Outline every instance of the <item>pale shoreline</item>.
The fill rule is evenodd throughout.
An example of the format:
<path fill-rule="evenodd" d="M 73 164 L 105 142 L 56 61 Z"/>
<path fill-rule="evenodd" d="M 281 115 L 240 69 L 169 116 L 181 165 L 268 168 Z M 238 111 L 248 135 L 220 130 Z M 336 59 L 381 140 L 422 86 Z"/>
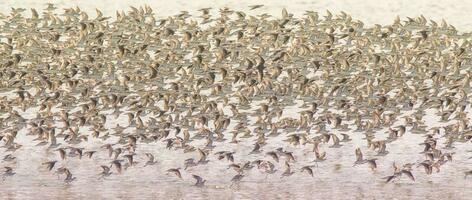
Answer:
<path fill-rule="evenodd" d="M 423 15 L 427 20 L 431 19 L 439 23 L 443 18 L 449 24 L 453 25 L 461 32 L 467 32 L 472 31 L 472 21 L 467 18 L 472 11 L 472 2 L 465 0 L 453 0 L 449 1 L 433 0 L 419 0 L 415 1 L 405 0 L 386 0 L 382 1 L 368 0 L 340 0 L 334 1 L 322 0 L 312 1 L 296 0 L 292 1 L 276 0 L 257 1 L 245 0 L 234 0 L 224 1 L 210 0 L 204 1 L 200 0 L 192 1 L 181 0 L 167 1 L 143 0 L 138 1 L 128 0 L 84 0 L 76 1 L 54 0 L 44 1 L 26 0 L 20 1 L 10 0 L 0 1 L 0 13 L 7 14 L 11 11 L 11 7 L 28 9 L 32 8 L 39 10 L 46 7 L 46 2 L 54 3 L 60 9 L 78 6 L 92 16 L 95 15 L 95 8 L 100 9 L 105 16 L 115 17 L 115 10 L 129 10 L 129 6 L 139 7 L 140 6 L 148 5 L 156 12 L 156 16 L 163 17 L 177 14 L 184 10 L 192 14 L 199 14 L 198 9 L 211 7 L 215 13 L 221 8 L 225 7 L 246 12 L 250 15 L 255 15 L 266 13 L 279 17 L 281 12 L 284 7 L 291 13 L 298 17 L 302 15 L 307 10 L 318 12 L 322 16 L 326 14 L 326 10 L 330 10 L 334 14 L 338 14 L 343 11 L 351 15 L 353 19 L 363 21 L 367 27 L 371 27 L 375 24 L 386 25 L 391 24 L 397 15 L 403 20 L 407 17 L 416 17 Z M 249 12 L 248 5 L 264 4 L 264 7 Z M 26 14 L 30 14 L 29 9 Z"/>

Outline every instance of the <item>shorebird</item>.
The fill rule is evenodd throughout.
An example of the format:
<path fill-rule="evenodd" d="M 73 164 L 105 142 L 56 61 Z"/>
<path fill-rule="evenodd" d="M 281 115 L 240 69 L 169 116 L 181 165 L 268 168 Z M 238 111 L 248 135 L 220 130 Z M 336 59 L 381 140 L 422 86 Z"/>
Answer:
<path fill-rule="evenodd" d="M 17 158 L 11 155 L 13 154 L 8 154 L 4 156 L 3 160 L 7 162 L 10 161 L 12 161 L 16 159 Z"/>
<path fill-rule="evenodd" d="M 273 174 L 278 170 L 275 169 L 275 165 L 269 161 L 260 161 L 258 165 L 258 168 L 264 170 L 262 171 L 266 173 L 266 175 Z M 267 179 L 267 176 L 266 177 Z"/>
<path fill-rule="evenodd" d="M 15 175 L 16 174 L 13 170 L 13 168 L 9 167 L 4 167 L 5 169 L 4 174 L 3 172 L 2 177 L 3 181 L 4 181 L 6 177 Z"/>
<path fill-rule="evenodd" d="M 326 160 L 326 152 L 322 152 L 320 153 L 319 151 L 315 151 L 315 155 L 316 159 L 313 161 L 318 162 L 320 162 Z"/>
<path fill-rule="evenodd" d="M 203 150 L 198 148 L 197 150 L 199 154 L 200 158 L 197 163 L 198 164 L 204 164 L 208 163 L 207 157 L 207 153 Z"/>
<path fill-rule="evenodd" d="M 134 165 L 138 163 L 134 161 L 134 154 L 128 154 L 123 156 L 127 159 L 128 162 L 126 164 L 126 168 L 129 167 L 133 166 Z"/>
<path fill-rule="evenodd" d="M 294 166 L 313 177 L 313 166 L 303 166 L 313 160 L 306 152 L 314 152 L 315 162 L 332 162 L 326 158 L 353 160 L 354 166 L 366 164 L 375 172 L 378 164 L 393 158 L 387 148 L 400 148 L 412 157 L 405 158 L 403 167 L 395 166 L 393 174 L 385 178 L 388 183 L 405 175 L 414 181 L 413 166 L 423 167 L 427 175 L 440 172 L 440 167 L 463 157 L 462 145 L 472 140 L 468 115 L 470 107 L 467 103 L 471 89 L 469 66 L 471 53 L 467 35 L 448 23 L 429 21 L 422 16 L 402 21 L 397 17 L 392 24 L 368 26 L 343 11 L 336 15 L 329 11 L 322 17 L 310 10 L 298 18 L 283 8 L 279 18 L 265 13 L 254 16 L 228 8 L 221 8 L 218 15 L 212 15 L 211 8 L 202 8 L 200 16 L 192 16 L 186 11 L 158 19 L 149 6 L 131 7 L 129 12 L 118 11 L 114 19 L 97 10 L 94 18 L 80 8 L 66 8 L 62 14 L 50 3 L 44 11 L 31 9 L 31 16 L 22 15 L 24 9 L 14 8 L 9 15 L 1 16 L 0 69 L 0 142 L 5 151 L 3 161 L 7 164 L 25 165 L 28 159 L 20 158 L 20 150 L 53 153 L 59 155 L 58 161 L 44 157 L 42 165 L 50 171 L 56 167 L 56 174 L 66 174 L 65 183 L 75 180 L 67 167 L 57 167 L 56 163 L 85 170 L 95 160 L 106 160 L 99 179 L 115 173 L 120 174 L 129 167 L 140 168 L 157 164 L 155 150 L 167 160 L 185 162 L 181 167 L 186 171 L 201 170 L 221 176 L 228 175 L 230 170 L 217 171 L 224 158 L 227 166 L 237 173 L 232 180 L 232 185 L 251 175 L 248 171 L 256 166 L 266 177 L 279 171 L 277 164 L 283 159 L 285 168 L 281 177 L 292 176 Z M 339 154 L 346 146 L 359 145 L 354 155 Z M 439 121 L 433 128 L 426 120 L 436 116 Z M 194 175 L 197 186 L 203 186 L 206 180 Z M 179 168 L 166 170 L 182 179 Z M 264 5 L 250 5 L 247 10 L 259 9 Z M 343 170 L 340 163 L 335 163 L 336 171 Z M 211 163 L 213 150 L 218 161 Z M 280 147 L 272 151 L 264 151 L 275 146 Z M 136 163 L 145 158 L 144 166 Z M 6 174 L 15 173 L 9 167 Z M 84 154 L 88 159 L 79 161 Z"/>
<path fill-rule="evenodd" d="M 431 175 L 433 171 L 433 164 L 429 162 L 422 162 L 418 164 L 418 167 L 422 166 L 424 169 L 426 173 L 426 174 Z"/>
<path fill-rule="evenodd" d="M 225 158 L 229 161 L 232 162 L 234 162 L 234 158 L 233 156 L 235 152 L 221 151 L 214 153 L 218 156 L 218 160 L 221 160 Z"/>
<path fill-rule="evenodd" d="M 301 168 L 301 172 L 302 172 L 306 171 L 312 178 L 313 176 L 313 171 L 312 166 L 305 166 Z"/>
<path fill-rule="evenodd" d="M 377 159 L 375 158 L 373 159 L 369 159 L 366 161 L 369 165 L 369 167 L 373 172 L 377 167 L 376 161 Z"/>
<path fill-rule="evenodd" d="M 275 162 L 279 162 L 279 157 L 276 152 L 272 151 L 271 152 L 267 152 L 266 154 L 273 158 Z"/>
<path fill-rule="evenodd" d="M 415 179 L 411 171 L 411 166 L 408 164 L 404 165 L 403 168 L 398 167 L 395 163 L 393 163 L 394 173 L 394 174 L 390 176 L 384 177 L 385 180 L 386 178 L 386 183 L 390 182 L 395 179 L 400 177 L 400 176 L 404 174 L 405 175 L 409 177 L 412 181 L 415 181 Z"/>
<path fill-rule="evenodd" d="M 83 155 L 85 155 L 89 158 L 93 158 L 91 157 L 97 152 L 95 151 L 87 151 L 83 153 L 85 154 Z"/>
<path fill-rule="evenodd" d="M 108 168 L 111 168 L 113 166 L 116 170 L 118 173 L 119 174 L 123 173 L 122 172 L 122 167 L 121 160 L 113 160 L 111 163 L 110 167 Z"/>
<path fill-rule="evenodd" d="M 110 167 L 103 165 L 99 166 L 102 168 L 102 172 L 98 175 L 101 176 L 98 178 L 103 178 L 108 176 L 112 174 Z"/>
<path fill-rule="evenodd" d="M 66 175 L 66 179 L 65 177 L 64 182 L 68 184 L 69 183 L 74 182 L 72 181 L 76 180 L 76 177 L 73 177 L 72 173 L 69 171 L 70 170 L 66 168 L 64 172 Z"/>
<path fill-rule="evenodd" d="M 66 158 L 66 152 L 64 148 L 60 148 L 56 150 L 60 153 L 59 154 L 60 158 L 63 160 L 67 159 Z"/>
<path fill-rule="evenodd" d="M 282 174 L 281 178 L 285 176 L 290 176 L 294 174 L 294 173 L 291 169 L 290 165 L 289 165 L 288 161 L 285 161 L 285 170 Z"/>
<path fill-rule="evenodd" d="M 249 6 L 250 10 L 252 10 L 263 7 L 265 5 L 259 5 L 261 4 L 257 5 L 253 5 Z"/>
<path fill-rule="evenodd" d="M 468 171 L 464 172 L 465 176 L 464 177 L 466 180 L 467 176 L 472 175 L 472 170 L 470 171 Z"/>
<path fill-rule="evenodd" d="M 199 176 L 197 175 L 192 175 L 193 178 L 196 179 L 196 183 L 194 185 L 198 187 L 203 187 L 206 181 L 207 180 L 205 180 Z"/>
<path fill-rule="evenodd" d="M 168 169 L 167 172 L 169 173 L 173 173 L 178 177 L 181 179 L 182 179 L 181 173 L 180 172 L 180 168 L 170 168 L 172 169 Z"/>
<path fill-rule="evenodd" d="M 243 177 L 244 179 L 244 175 L 242 174 L 238 174 L 234 176 L 231 180 L 231 182 L 232 182 L 230 187 L 231 187 L 236 184 L 240 184 L 239 183 L 242 179 Z"/>
<path fill-rule="evenodd" d="M 340 139 L 334 134 L 331 134 L 331 138 L 333 142 L 333 145 L 329 146 L 332 148 L 338 148 L 342 146 L 340 143 Z"/>
<path fill-rule="evenodd" d="M 233 163 L 229 165 L 227 169 L 230 169 L 231 168 L 239 174 L 241 174 L 243 171 L 242 165 L 240 164 L 235 164 Z"/>
<path fill-rule="evenodd" d="M 156 162 L 154 156 L 150 153 L 145 153 L 145 154 L 148 158 L 148 160 L 145 164 L 144 166 L 153 165 L 157 163 L 157 160 Z"/>
<path fill-rule="evenodd" d="M 363 157 L 363 156 L 362 152 L 360 148 L 356 148 L 355 152 L 356 158 L 356 162 L 355 160 L 354 166 L 356 165 L 365 163 L 366 161 Z"/>
<path fill-rule="evenodd" d="M 54 161 L 50 161 L 42 163 L 44 165 L 46 165 L 46 168 L 49 170 L 47 171 L 51 171 L 54 167 L 57 162 L 56 160 L 52 160 Z"/>
<path fill-rule="evenodd" d="M 260 144 L 256 142 L 254 145 L 254 147 L 252 151 L 251 150 L 250 154 L 256 154 L 261 152 L 261 145 Z"/>

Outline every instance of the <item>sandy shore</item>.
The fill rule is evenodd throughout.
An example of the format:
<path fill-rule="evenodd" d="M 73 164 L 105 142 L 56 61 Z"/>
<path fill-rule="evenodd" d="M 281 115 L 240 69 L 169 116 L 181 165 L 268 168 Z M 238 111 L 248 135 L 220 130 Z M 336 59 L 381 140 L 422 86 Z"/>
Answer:
<path fill-rule="evenodd" d="M 60 0 L 51 0 L 47 2 L 55 3 L 60 8 L 64 8 L 74 6 L 78 6 L 87 11 L 90 11 L 96 8 L 100 9 L 106 15 L 115 16 L 115 10 L 128 9 L 129 6 L 138 6 L 146 4 L 150 5 L 156 12 L 160 16 L 166 16 L 176 14 L 182 10 L 186 10 L 195 13 L 197 9 L 209 7 L 215 8 L 228 7 L 237 10 L 248 11 L 248 5 L 260 4 L 264 4 L 265 6 L 254 11 L 250 11 L 249 14 L 254 14 L 269 13 L 275 15 L 280 15 L 281 8 L 285 8 L 291 13 L 295 15 L 301 15 L 307 10 L 312 10 L 324 14 L 327 9 L 336 13 L 342 11 L 349 13 L 354 19 L 358 19 L 362 21 L 367 25 L 380 24 L 384 25 L 393 22 L 393 19 L 398 15 L 403 18 L 408 16 L 413 17 L 423 15 L 428 19 L 432 19 L 436 21 L 443 19 L 462 31 L 472 31 L 472 21 L 468 20 L 468 16 L 472 10 L 472 2 L 465 0 L 450 0 L 446 1 L 438 0 L 386 0 L 382 1 L 370 0 L 318 0 L 314 1 L 304 0 L 296 0 L 292 1 L 280 0 L 269 0 L 256 2 L 251 0 L 233 0 L 225 1 L 211 0 L 203 1 L 197 0 L 193 1 L 181 0 L 167 1 L 145 0 L 136 1 L 134 0 L 74 0 L 70 1 Z M 47 1 L 28 0 L 17 1 L 13 0 L 4 0 L 0 2 L 0 12 L 6 13 L 10 12 L 11 7 L 38 8 L 44 8 Z"/>

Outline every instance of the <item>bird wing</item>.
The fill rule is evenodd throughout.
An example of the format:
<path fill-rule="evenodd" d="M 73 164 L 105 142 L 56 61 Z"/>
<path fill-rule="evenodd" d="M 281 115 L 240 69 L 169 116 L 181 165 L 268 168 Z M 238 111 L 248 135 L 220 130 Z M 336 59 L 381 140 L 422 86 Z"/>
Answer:
<path fill-rule="evenodd" d="M 200 161 L 202 161 L 206 160 L 207 154 L 201 149 L 199 148 L 197 149 L 200 157 Z"/>
<path fill-rule="evenodd" d="M 180 171 L 177 169 L 176 168 L 174 172 L 181 180 L 182 178 Z"/>
<path fill-rule="evenodd" d="M 412 173 L 410 172 L 412 171 L 406 170 L 403 170 L 401 171 L 403 175 L 404 174 L 408 176 L 411 180 L 415 181 L 415 179 Z"/>
<path fill-rule="evenodd" d="M 285 166 L 286 170 L 290 171 L 288 170 L 290 170 L 290 166 L 288 162 L 286 160 L 285 162 Z"/>
<path fill-rule="evenodd" d="M 133 163 L 133 156 L 131 155 L 125 155 L 125 156 L 130 164 L 132 165 Z"/>
<path fill-rule="evenodd" d="M 393 180 L 393 179 L 397 176 L 394 175 L 386 177 L 387 181 L 386 179 L 386 183 L 387 183 Z"/>
<path fill-rule="evenodd" d="M 350 139 L 348 134 L 342 133 L 341 134 L 343 138 L 343 140 L 349 140 Z"/>
<path fill-rule="evenodd" d="M 260 144 L 259 143 L 255 143 L 254 148 L 252 151 L 254 152 L 255 151 L 259 151 L 260 149 Z"/>
<path fill-rule="evenodd" d="M 279 161 L 278 157 L 276 153 L 271 151 L 272 152 L 268 152 L 267 155 L 271 156 L 277 163 Z"/>
<path fill-rule="evenodd" d="M 363 155 L 360 149 L 361 148 L 357 148 L 355 152 L 356 154 L 357 161 L 362 161 L 363 159 Z"/>
<path fill-rule="evenodd" d="M 301 168 L 302 173 L 303 171 L 307 171 L 307 173 L 308 173 L 312 176 L 313 176 L 313 172 L 310 166 L 305 166 Z"/>
<path fill-rule="evenodd" d="M 331 135 L 327 134 L 323 134 L 324 143 L 325 141 L 326 143 L 329 142 L 329 141 L 331 137 Z"/>
<path fill-rule="evenodd" d="M 64 159 L 66 157 L 66 153 L 65 150 L 61 149 L 59 149 L 59 151 L 61 159 Z"/>
<path fill-rule="evenodd" d="M 120 173 L 122 172 L 122 166 L 120 162 L 118 161 L 114 161 L 113 164 L 117 170 L 119 174 Z"/>
<path fill-rule="evenodd" d="M 386 148 L 386 146 L 385 142 L 382 142 L 379 152 L 385 152 Z"/>
<path fill-rule="evenodd" d="M 192 175 L 193 178 L 196 179 L 197 183 L 202 182 L 203 179 L 199 176 L 197 175 Z"/>
<path fill-rule="evenodd" d="M 150 162 L 153 162 L 154 160 L 154 156 L 150 153 L 146 153 L 145 155 L 147 156 Z"/>
<path fill-rule="evenodd" d="M 261 7 L 264 5 L 252 5 L 248 7 L 251 9 L 249 10 L 253 10 Z"/>
<path fill-rule="evenodd" d="M 66 180 L 68 180 L 72 179 L 72 175 L 70 171 L 67 169 L 65 170 L 66 176 Z"/>
<path fill-rule="evenodd" d="M 370 159 L 372 160 L 368 160 L 368 163 L 370 167 L 374 169 L 378 167 L 377 166 L 375 159 Z"/>
<path fill-rule="evenodd" d="M 101 165 L 102 170 L 103 168 L 103 172 L 105 172 L 105 173 L 109 171 L 111 169 L 107 166 L 103 165 Z"/>
<path fill-rule="evenodd" d="M 175 175 L 182 179 L 181 174 L 179 170 L 180 169 L 176 169 L 173 168 L 169 169 L 166 171 L 174 173 Z"/>

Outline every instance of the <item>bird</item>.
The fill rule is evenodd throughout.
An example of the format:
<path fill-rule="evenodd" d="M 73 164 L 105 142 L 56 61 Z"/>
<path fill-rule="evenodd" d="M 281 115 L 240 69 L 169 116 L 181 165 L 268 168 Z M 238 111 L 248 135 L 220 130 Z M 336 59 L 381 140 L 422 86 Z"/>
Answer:
<path fill-rule="evenodd" d="M 465 180 L 467 177 L 467 176 L 472 175 L 472 170 L 464 172 L 465 176 L 464 177 Z"/>
<path fill-rule="evenodd" d="M 386 179 L 386 183 L 388 183 L 400 177 L 404 174 L 413 181 L 415 181 L 415 179 L 412 173 L 409 165 L 408 164 L 403 166 L 403 169 L 399 168 L 394 162 L 393 165 L 394 171 L 393 175 L 391 175 L 383 178 Z"/>
<path fill-rule="evenodd" d="M 333 145 L 329 146 L 332 148 L 338 148 L 342 146 L 340 143 L 340 139 L 334 134 L 331 134 L 331 138 L 333 142 Z"/>
<path fill-rule="evenodd" d="M 122 165 L 120 160 L 115 160 L 111 162 L 111 164 L 110 168 L 113 166 L 116 170 L 118 173 L 119 174 L 123 173 L 122 172 Z"/>
<path fill-rule="evenodd" d="M 186 159 L 184 163 L 185 168 L 183 169 L 186 170 L 190 167 L 193 167 L 198 165 L 199 164 L 195 162 L 193 158 L 188 158 L 190 159 Z"/>
<path fill-rule="evenodd" d="M 233 163 L 229 165 L 227 169 L 230 169 L 231 168 L 239 174 L 241 174 L 243 171 L 242 165 Z"/>
<path fill-rule="evenodd" d="M 401 173 L 407 175 L 411 180 L 415 181 L 415 179 L 413 175 L 410 170 L 406 170 L 405 169 L 401 170 Z"/>
<path fill-rule="evenodd" d="M 264 5 L 250 5 L 241 11 L 230 8 L 221 8 L 216 16 L 211 8 L 201 8 L 199 16 L 190 15 L 189 10 L 158 18 L 150 6 L 130 7 L 128 11 L 116 11 L 116 17 L 106 16 L 106 12 L 96 9 L 94 19 L 85 8 L 65 8 L 61 14 L 53 3 L 44 9 L 31 8 L 31 15 L 23 15 L 24 8 L 12 8 L 10 15 L 1 15 L 0 70 L 0 142 L 5 152 L 2 159 L 5 166 L 17 166 L 18 174 L 29 165 L 39 181 L 46 181 L 43 173 L 55 172 L 59 179 L 65 174 L 64 183 L 72 183 L 75 179 L 70 170 L 76 171 L 82 181 L 70 186 L 75 187 L 94 177 L 81 176 L 100 167 L 99 182 L 107 182 L 104 178 L 124 173 L 137 178 L 160 175 L 160 167 L 166 169 L 166 179 L 172 179 L 174 175 L 181 181 L 189 174 L 196 180 L 195 186 L 203 187 L 206 181 L 193 173 L 207 173 L 215 176 L 206 176 L 210 182 L 223 176 L 232 176 L 231 186 L 236 185 L 243 179 L 247 180 L 274 174 L 288 180 L 283 183 L 289 187 L 302 185 L 307 180 L 293 181 L 295 173 L 314 177 L 313 170 L 325 171 L 334 164 L 335 172 L 329 182 L 340 183 L 339 174 L 360 172 L 367 165 L 376 181 L 387 183 L 401 180 L 423 184 L 425 176 L 431 182 L 440 181 L 432 175 L 438 173 L 457 185 L 457 174 L 447 169 L 465 156 L 464 145 L 471 141 L 468 98 L 471 88 L 469 66 L 471 54 L 468 33 L 456 28 L 445 21 L 438 23 L 423 16 L 395 18 L 393 23 L 369 25 L 344 12 L 332 13 L 328 10 L 321 18 L 316 11 L 307 11 L 302 15 L 290 14 L 286 8 L 281 8 L 281 16 L 273 16 L 273 12 L 263 13 Z M 382 164 L 393 161 L 400 158 L 404 165 L 393 164 L 393 173 L 381 175 Z M 34 168 L 29 154 L 40 160 L 40 168 Z M 7 167 L 2 178 L 16 174 L 12 167 Z M 356 150 L 347 154 L 343 151 L 353 146 Z M 344 167 L 345 161 L 354 163 L 352 167 Z M 169 163 L 180 163 L 169 170 Z M 416 168 L 423 168 L 425 173 L 415 172 Z M 464 170 L 464 179 L 472 173 Z M 257 9 L 260 15 L 249 15 Z M 439 123 L 430 123 L 436 117 Z"/>
<path fill-rule="evenodd" d="M 378 159 L 375 158 L 373 159 L 368 159 L 367 162 L 369 164 L 369 168 L 373 171 L 377 168 L 376 160 Z"/>
<path fill-rule="evenodd" d="M 154 156 L 150 153 L 145 153 L 145 154 L 148 158 L 148 160 L 145 164 L 144 166 L 153 165 L 157 163 L 155 160 Z"/>
<path fill-rule="evenodd" d="M 319 151 L 315 151 L 315 156 L 317 158 L 313 161 L 318 162 L 320 162 L 326 160 L 326 153 L 325 151 L 320 153 Z"/>
<path fill-rule="evenodd" d="M 291 170 L 290 163 L 289 165 L 288 161 L 285 161 L 285 170 L 282 174 L 282 177 L 286 176 L 290 176 L 295 173 Z"/>
<path fill-rule="evenodd" d="M 88 151 L 84 152 L 84 154 L 85 155 L 89 158 L 93 158 L 92 157 L 94 153 L 95 155 L 96 151 Z"/>
<path fill-rule="evenodd" d="M 261 149 L 261 145 L 259 143 L 255 143 L 254 146 L 253 150 L 249 153 L 252 154 L 256 154 L 262 151 L 259 149 Z"/>
<path fill-rule="evenodd" d="M 16 174 L 13 170 L 13 168 L 9 167 L 5 166 L 7 167 L 4 167 L 5 170 L 2 175 L 2 179 L 5 180 L 6 177 L 15 175 Z"/>
<path fill-rule="evenodd" d="M 172 168 L 167 170 L 168 173 L 172 173 L 176 175 L 178 178 L 182 179 L 181 173 L 180 172 L 180 168 Z"/>
<path fill-rule="evenodd" d="M 258 4 L 260 5 L 251 5 L 249 6 L 250 10 L 252 10 L 263 7 L 265 5 Z"/>
<path fill-rule="evenodd" d="M 197 163 L 200 164 L 206 164 L 208 162 L 207 157 L 207 153 L 201 149 L 198 148 L 198 150 L 197 148 L 200 158 Z"/>
<path fill-rule="evenodd" d="M 306 171 L 312 178 L 313 176 L 313 170 L 311 166 L 304 166 L 301 168 L 301 172 L 302 172 Z"/>
<path fill-rule="evenodd" d="M 74 181 L 75 179 L 76 181 L 76 177 L 73 177 L 72 173 L 67 169 L 65 169 L 66 178 L 64 180 L 65 183 L 70 183 Z"/>
<path fill-rule="evenodd" d="M 111 175 L 112 173 L 110 167 L 109 167 L 105 165 L 101 165 L 100 167 L 102 168 L 102 172 L 98 175 L 101 176 L 98 178 L 103 178 Z"/>
<path fill-rule="evenodd" d="M 231 186 L 232 186 L 239 183 L 244 177 L 244 175 L 242 174 L 238 174 L 234 176 L 231 180 L 232 184 L 231 182 Z"/>
<path fill-rule="evenodd" d="M 64 160 L 66 159 L 66 152 L 64 148 L 60 148 L 56 150 L 60 153 L 59 154 L 61 159 Z"/>
<path fill-rule="evenodd" d="M 197 187 L 203 187 L 206 181 L 207 180 L 205 180 L 199 176 L 198 175 L 194 175 L 193 173 L 192 177 L 196 180 L 196 183 L 194 185 Z"/>
<path fill-rule="evenodd" d="M 279 162 L 279 158 L 276 152 L 272 151 L 265 153 L 270 156 L 274 159 L 275 162 Z"/>
<path fill-rule="evenodd" d="M 3 160 L 9 162 L 7 161 L 12 161 L 16 159 L 17 158 L 11 155 L 12 154 L 8 154 L 4 156 Z"/>
<path fill-rule="evenodd" d="M 123 156 L 127 159 L 128 163 L 125 163 L 129 166 L 132 166 L 138 163 L 134 161 L 134 154 L 128 154 Z"/>
<path fill-rule="evenodd" d="M 364 160 L 362 152 L 360 148 L 356 148 L 355 152 L 356 158 L 356 162 L 355 160 L 354 166 L 356 165 L 365 163 L 365 160 Z"/>
<path fill-rule="evenodd" d="M 432 167 L 433 167 L 431 163 L 426 162 L 422 162 L 420 163 L 419 163 L 418 167 L 422 166 L 424 169 L 427 175 L 428 173 L 428 175 L 432 174 L 433 170 L 432 172 Z"/>
<path fill-rule="evenodd" d="M 46 168 L 49 170 L 47 171 L 51 171 L 54 167 L 57 162 L 57 160 L 52 160 L 54 161 L 48 161 L 41 164 L 46 165 Z"/>

